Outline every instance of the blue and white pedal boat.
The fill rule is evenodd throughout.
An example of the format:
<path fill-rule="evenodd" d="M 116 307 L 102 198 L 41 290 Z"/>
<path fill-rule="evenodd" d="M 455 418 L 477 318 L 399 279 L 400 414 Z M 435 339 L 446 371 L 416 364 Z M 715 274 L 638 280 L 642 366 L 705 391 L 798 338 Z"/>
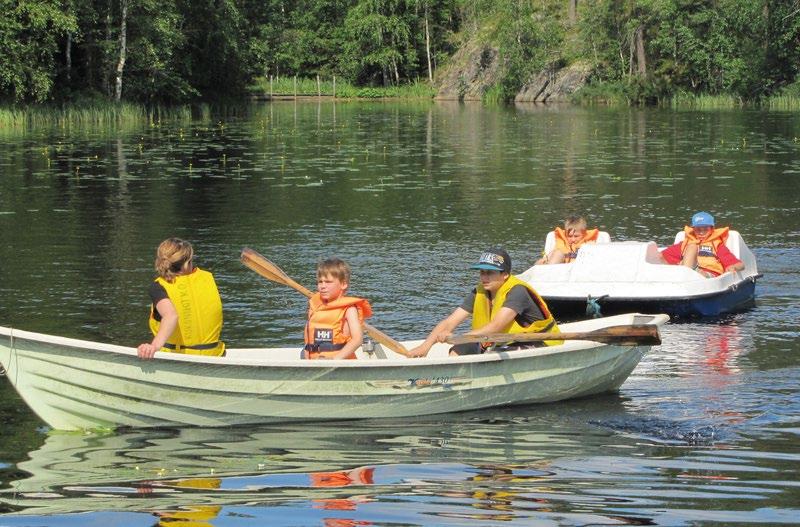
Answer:
<path fill-rule="evenodd" d="M 756 280 L 760 278 L 755 257 L 737 231 L 731 230 L 725 245 L 745 264 L 745 270 L 733 273 L 727 273 L 715 278 L 706 278 L 685 266 L 660 264 L 659 249 L 654 242 L 600 242 L 582 246 L 573 262 L 565 264 L 543 265 L 533 266 L 518 276 L 534 286 L 556 316 L 564 318 L 597 314 L 598 310 L 604 315 L 625 312 L 646 312 L 665 313 L 674 318 L 711 317 L 746 309 L 754 305 Z M 552 250 L 555 240 L 550 232 L 545 245 L 545 252 Z M 684 235 L 682 231 L 675 236 L 675 243 L 682 241 Z M 603 233 L 599 240 L 608 240 L 607 234 Z"/>

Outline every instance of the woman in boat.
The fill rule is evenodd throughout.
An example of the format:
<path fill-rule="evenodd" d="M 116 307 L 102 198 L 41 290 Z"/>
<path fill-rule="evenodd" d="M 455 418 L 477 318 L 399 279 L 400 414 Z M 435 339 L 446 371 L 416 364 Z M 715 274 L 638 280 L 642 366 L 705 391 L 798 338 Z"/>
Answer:
<path fill-rule="evenodd" d="M 569 263 L 573 261 L 577 256 L 577 252 L 580 247 L 587 243 L 596 243 L 600 231 L 596 228 L 592 229 L 587 229 L 587 221 L 581 216 L 569 216 L 564 223 L 564 228 L 556 227 L 554 231 L 556 243 L 556 247 L 547 254 L 543 254 L 542 258 L 536 261 L 535 265 Z"/>
<path fill-rule="evenodd" d="M 692 216 L 691 225 L 684 228 L 684 240 L 665 249 L 661 253 L 663 263 L 686 266 L 696 271 L 705 277 L 710 278 L 719 276 L 725 272 L 733 272 L 743 270 L 745 266 L 724 244 L 728 237 L 729 227 L 715 228 L 715 221 L 712 215 L 707 212 L 698 212 Z"/>
<path fill-rule="evenodd" d="M 425 356 L 436 342 L 444 342 L 463 321 L 472 316 L 472 330 L 467 334 L 475 336 L 500 333 L 559 332 L 557 325 L 545 302 L 530 285 L 511 274 L 511 258 L 504 249 L 496 248 L 483 252 L 478 262 L 470 267 L 479 271 L 479 284 L 465 298 L 460 307 L 456 308 L 451 314 L 436 325 L 422 344 L 409 351 L 409 356 L 416 357 Z M 467 343 L 453 346 L 450 351 L 451 356 L 483 353 L 491 347 L 492 343 Z M 560 344 L 562 341 L 544 341 L 548 345 Z M 512 349 L 519 346 L 511 344 L 500 349 Z"/>
<path fill-rule="evenodd" d="M 350 283 L 351 271 L 347 263 L 337 258 L 331 258 L 320 262 L 317 267 L 317 282 L 318 290 L 309 300 L 308 317 L 304 332 L 305 342 L 303 357 L 309 359 L 356 359 L 355 350 L 363 344 L 362 326 L 364 319 L 371 316 L 372 310 L 368 301 L 357 297 L 345 296 Z"/>
<path fill-rule="evenodd" d="M 212 274 L 193 265 L 193 249 L 190 243 L 177 238 L 170 238 L 159 244 L 154 265 L 158 275 L 151 284 L 149 291 L 152 302 L 150 312 L 149 325 L 154 336 L 152 341 L 138 346 L 138 356 L 143 359 L 151 359 L 156 351 L 215 356 L 224 355 L 225 345 L 220 340 L 222 324 L 222 302 Z"/>

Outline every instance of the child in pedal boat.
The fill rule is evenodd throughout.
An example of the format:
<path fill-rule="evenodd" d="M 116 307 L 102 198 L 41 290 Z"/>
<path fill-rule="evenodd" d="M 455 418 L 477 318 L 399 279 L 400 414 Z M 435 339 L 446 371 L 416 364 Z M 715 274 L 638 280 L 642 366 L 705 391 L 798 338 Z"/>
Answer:
<path fill-rule="evenodd" d="M 534 265 L 569 263 L 576 258 L 578 249 L 585 243 L 595 243 L 600 231 L 596 228 L 587 230 L 587 221 L 581 216 L 569 216 L 564 223 L 564 228 L 556 227 L 554 230 L 556 242 L 556 247 L 547 254 L 543 254 L 542 258 L 536 261 Z"/>
<path fill-rule="evenodd" d="M 714 217 L 707 212 L 699 212 L 693 215 L 690 226 L 685 226 L 684 231 L 685 235 L 683 241 L 666 248 L 661 253 L 663 263 L 686 266 L 709 278 L 717 277 L 725 272 L 733 272 L 743 270 L 745 265 L 725 245 L 728 235 L 729 227 L 716 229 Z"/>

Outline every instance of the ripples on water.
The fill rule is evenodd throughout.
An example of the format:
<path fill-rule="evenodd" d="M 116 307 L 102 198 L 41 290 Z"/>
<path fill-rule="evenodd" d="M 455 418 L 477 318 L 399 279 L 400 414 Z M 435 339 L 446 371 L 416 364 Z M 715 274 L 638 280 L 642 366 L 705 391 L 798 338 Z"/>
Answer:
<path fill-rule="evenodd" d="M 300 282 L 311 286 L 316 259 L 333 253 L 354 265 L 354 292 L 369 297 L 377 309 L 374 324 L 397 338 L 416 337 L 455 305 L 474 279 L 465 269 L 487 244 L 506 244 L 519 271 L 536 259 L 545 235 L 568 212 L 584 212 L 615 239 L 653 239 L 664 246 L 694 210 L 707 209 L 742 232 L 763 273 L 754 310 L 717 319 L 673 323 L 663 330 L 663 344 L 647 355 L 617 396 L 399 422 L 354 422 L 247 429 L 130 431 L 108 436 L 40 433 L 39 424 L 5 382 L 0 383 L 0 472 L 2 525 L 150 525 L 184 520 L 184 525 L 515 525 L 671 525 L 788 524 L 797 522 L 800 415 L 798 341 L 800 234 L 798 120 L 794 114 L 735 112 L 674 112 L 548 108 L 487 109 L 454 105 L 348 105 L 262 105 L 243 118 L 111 132 L 86 130 L 35 131 L 0 144 L 0 294 L 0 323 L 36 331 L 131 344 L 146 338 L 146 289 L 156 242 L 174 233 L 194 241 L 200 262 L 214 271 L 225 301 L 225 338 L 240 347 L 299 341 L 305 302 L 296 292 L 264 281 L 237 263 L 240 247 L 249 245 L 269 256 Z"/>

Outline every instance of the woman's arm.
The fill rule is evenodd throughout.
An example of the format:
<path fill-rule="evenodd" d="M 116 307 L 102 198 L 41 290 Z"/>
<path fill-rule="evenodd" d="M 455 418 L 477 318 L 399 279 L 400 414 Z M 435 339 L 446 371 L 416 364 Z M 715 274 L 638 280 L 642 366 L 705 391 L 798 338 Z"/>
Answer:
<path fill-rule="evenodd" d="M 156 309 L 161 316 L 161 320 L 158 332 L 150 343 L 143 343 L 138 346 L 137 351 L 139 358 L 146 359 L 151 359 L 156 351 L 160 350 L 178 326 L 178 313 L 169 298 L 163 298 L 155 305 Z"/>

